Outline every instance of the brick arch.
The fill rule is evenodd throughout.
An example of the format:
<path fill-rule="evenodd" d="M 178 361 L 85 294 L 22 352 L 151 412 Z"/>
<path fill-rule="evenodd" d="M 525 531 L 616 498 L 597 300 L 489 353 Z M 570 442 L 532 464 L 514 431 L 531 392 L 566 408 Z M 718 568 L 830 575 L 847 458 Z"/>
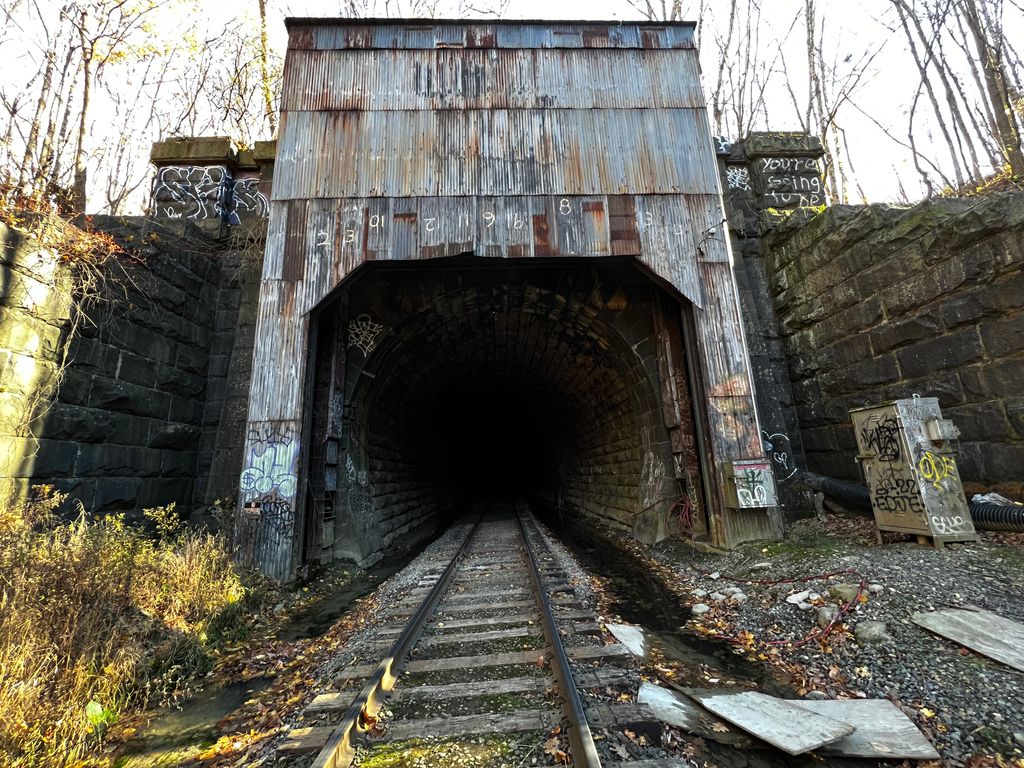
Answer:
<path fill-rule="evenodd" d="M 352 469 L 365 477 L 368 496 L 365 512 L 376 516 L 382 546 L 406 530 L 462 512 L 477 499 L 488 494 L 517 495 L 575 517 L 600 520 L 625 530 L 661 490 L 659 484 L 671 469 L 655 386 L 637 353 L 617 329 L 600 319 L 596 308 L 558 291 L 526 284 L 456 287 L 432 298 L 395 325 L 369 359 L 349 402 Z"/>

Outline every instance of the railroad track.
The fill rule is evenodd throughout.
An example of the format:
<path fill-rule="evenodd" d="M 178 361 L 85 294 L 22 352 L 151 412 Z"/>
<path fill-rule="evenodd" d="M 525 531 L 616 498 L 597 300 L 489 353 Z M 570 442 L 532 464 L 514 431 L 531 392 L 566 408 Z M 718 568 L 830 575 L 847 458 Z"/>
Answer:
<path fill-rule="evenodd" d="M 301 722 L 278 747 L 278 755 L 288 765 L 321 768 L 347 768 L 353 765 L 433 765 L 430 755 L 449 766 L 543 765 L 570 762 L 581 767 L 670 768 L 687 764 L 660 751 L 662 727 L 646 707 L 635 703 L 635 661 L 626 647 L 606 640 L 593 609 L 585 605 L 546 533 L 522 503 L 493 507 L 483 519 L 459 525 L 447 545 L 430 549 L 431 562 L 416 585 L 392 605 L 363 656 L 379 660 L 346 666 L 333 675 L 329 686 L 304 709 Z"/>

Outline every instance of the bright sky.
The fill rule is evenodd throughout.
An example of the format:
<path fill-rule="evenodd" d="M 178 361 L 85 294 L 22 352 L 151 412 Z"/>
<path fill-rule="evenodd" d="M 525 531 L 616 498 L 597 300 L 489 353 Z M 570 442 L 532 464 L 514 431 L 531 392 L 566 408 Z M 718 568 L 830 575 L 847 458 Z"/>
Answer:
<path fill-rule="evenodd" d="M 886 30 L 897 22 L 889 0 L 818 0 L 818 15 L 825 18 L 827 34 L 826 48 L 839 64 L 849 55 L 858 60 L 865 50 L 882 48 L 852 100 L 839 114 L 849 142 L 852 168 L 870 201 L 900 200 L 902 187 L 913 200 L 924 193 L 909 152 L 884 135 L 883 127 L 905 142 L 907 133 L 907 109 L 919 81 L 903 35 L 890 35 Z M 565 0 L 555 3 L 539 0 L 509 0 L 502 18 L 543 19 L 640 19 L 642 15 L 625 0 Z M 803 82 L 806 72 L 802 26 L 790 31 L 794 18 L 802 14 L 805 0 L 762 0 L 762 40 L 773 39 L 792 49 L 790 76 Z M 791 99 L 777 76 L 766 95 L 771 130 L 797 130 L 801 127 L 794 113 Z M 337 0 L 269 0 L 269 12 L 280 19 L 284 16 L 336 16 L 339 5 Z M 1008 40 L 1024 40 L 1024 19 L 1008 5 L 1005 30 Z M 940 156 L 941 165 L 948 166 L 948 156 L 927 136 L 918 142 L 923 152 Z M 697 0 L 684 0 L 684 19 L 696 21 Z M 441 2 L 437 16 L 459 17 L 457 5 Z M 273 43 L 282 51 L 285 43 L 282 23 L 273 30 Z M 722 16 L 729 10 L 727 0 L 706 0 Z M 706 71 L 714 65 L 710 50 L 701 57 Z M 711 30 L 705 30 L 703 48 L 711 46 Z M 377 0 L 376 15 L 384 15 L 384 0 Z M 498 0 L 477 0 L 476 7 L 487 7 Z M 851 203 L 856 201 L 857 192 L 850 190 Z M 806 98 L 806 93 L 797 92 L 797 98 Z M 468 17 L 480 17 L 479 13 L 467 13 Z"/>
<path fill-rule="evenodd" d="M 850 169 L 871 202 L 901 199 L 901 188 L 913 200 L 925 193 L 908 151 L 886 136 L 885 129 L 905 143 L 907 134 L 907 110 L 919 81 L 902 32 L 891 34 L 886 27 L 896 26 L 891 0 L 817 0 L 817 14 L 827 22 L 824 48 L 842 70 L 847 56 L 856 63 L 867 50 L 880 50 L 852 99 L 839 113 L 840 126 L 846 131 L 850 148 Z M 793 27 L 794 19 L 801 18 L 805 0 L 760 0 L 764 10 L 758 31 L 767 66 L 779 68 L 778 50 L 785 51 L 790 78 L 797 84 L 795 98 L 802 103 L 807 100 L 805 43 L 802 22 Z M 190 0 L 178 0 L 162 18 L 155 33 L 172 40 L 180 37 L 181 31 L 193 25 L 201 37 L 214 33 L 234 18 L 242 17 L 256 26 L 258 0 Z M 555 3 L 532 0 L 508 0 L 502 18 L 557 19 L 638 19 L 642 15 L 625 0 L 565 0 Z M 8 31 L 7 38 L 0 30 L 0 56 L 6 65 L 0 69 L 0 86 L 6 81 L 16 93 L 34 70 L 39 56 L 24 56 L 24 46 L 45 45 L 45 36 L 40 29 Z M 413 3 L 421 3 L 420 15 L 425 15 L 427 3 L 436 3 L 434 16 L 484 18 L 482 11 L 497 6 L 502 0 L 351 0 L 371 4 L 368 15 L 408 16 Z M 283 53 L 286 40 L 284 24 L 285 16 L 336 16 L 343 4 L 336 0 L 267 0 L 271 47 Z M 765 95 L 768 111 L 768 129 L 796 130 L 801 127 L 781 74 L 775 74 Z M 715 69 L 715 24 L 723 24 L 730 4 L 725 0 L 704 0 L 715 11 L 706 15 L 702 43 L 702 60 L 706 71 Z M 917 137 L 921 149 L 949 173 L 949 153 L 929 135 L 927 121 L 920 122 Z M 1011 41 L 1024 40 L 1024 14 L 1006 2 L 1005 35 Z M 93 139 L 99 146 L 114 139 L 106 135 L 112 122 L 96 104 Z M 683 0 L 683 18 L 694 18 L 699 0 Z M 62 0 L 38 0 L 56 16 Z M 851 188 L 850 199 L 855 203 L 859 194 Z M 921 98 L 921 107 L 928 111 L 925 98 Z M 459 10 L 476 6 L 481 11 Z"/>

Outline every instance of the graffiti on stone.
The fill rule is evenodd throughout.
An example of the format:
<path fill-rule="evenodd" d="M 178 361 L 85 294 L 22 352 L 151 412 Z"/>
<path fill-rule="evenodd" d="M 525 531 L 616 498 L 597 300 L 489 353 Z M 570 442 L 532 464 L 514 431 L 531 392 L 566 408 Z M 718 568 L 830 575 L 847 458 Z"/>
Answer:
<path fill-rule="evenodd" d="M 731 150 L 731 144 L 725 136 L 715 136 L 714 139 L 717 153 L 728 154 Z"/>
<path fill-rule="evenodd" d="M 740 166 L 727 166 L 726 173 L 727 186 L 731 189 L 737 189 L 747 191 L 751 190 L 750 183 L 750 176 L 747 168 Z"/>
<path fill-rule="evenodd" d="M 258 189 L 259 180 L 252 178 L 234 179 L 225 166 L 167 166 L 159 170 L 153 189 L 153 207 L 159 214 L 172 218 L 185 218 L 195 221 L 222 221 L 228 224 L 236 225 L 241 223 L 241 216 L 261 218 L 269 214 L 269 204 L 265 195 Z"/>
<path fill-rule="evenodd" d="M 360 314 L 356 320 L 350 322 L 348 326 L 348 345 L 356 347 L 362 351 L 364 356 L 368 356 L 375 346 L 377 337 L 383 329 L 382 324 L 374 323 L 368 314 Z"/>
<path fill-rule="evenodd" d="M 779 482 L 785 482 L 793 477 L 798 471 L 793 455 L 789 436 L 783 433 L 774 433 L 770 434 L 762 429 L 762 434 L 764 451 L 772 461 Z"/>
<path fill-rule="evenodd" d="M 283 434 L 271 427 L 251 429 L 248 437 L 249 457 L 241 476 L 240 489 L 245 496 L 264 495 L 276 491 L 283 497 L 294 498 L 297 486 L 296 468 L 299 444 L 297 439 L 288 434 Z"/>
<path fill-rule="evenodd" d="M 259 180 L 254 178 L 236 179 L 233 185 L 233 206 L 232 215 L 234 220 L 228 222 L 234 224 L 240 223 L 240 213 L 249 218 L 266 218 L 269 214 L 269 203 L 266 197 L 259 188 Z"/>

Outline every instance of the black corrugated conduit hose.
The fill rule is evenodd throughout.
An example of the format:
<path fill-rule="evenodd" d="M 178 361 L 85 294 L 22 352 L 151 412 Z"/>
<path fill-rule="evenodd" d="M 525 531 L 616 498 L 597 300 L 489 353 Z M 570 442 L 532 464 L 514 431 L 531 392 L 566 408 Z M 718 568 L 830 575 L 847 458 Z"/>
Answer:
<path fill-rule="evenodd" d="M 849 481 L 832 478 L 807 471 L 801 470 L 796 477 L 798 481 L 810 488 L 847 503 L 859 509 L 870 511 L 871 507 L 869 491 L 865 486 Z M 976 503 L 970 502 L 969 507 L 976 528 L 985 530 L 1011 532 L 1024 532 L 1024 506 L 1007 506 L 985 503 Z"/>

